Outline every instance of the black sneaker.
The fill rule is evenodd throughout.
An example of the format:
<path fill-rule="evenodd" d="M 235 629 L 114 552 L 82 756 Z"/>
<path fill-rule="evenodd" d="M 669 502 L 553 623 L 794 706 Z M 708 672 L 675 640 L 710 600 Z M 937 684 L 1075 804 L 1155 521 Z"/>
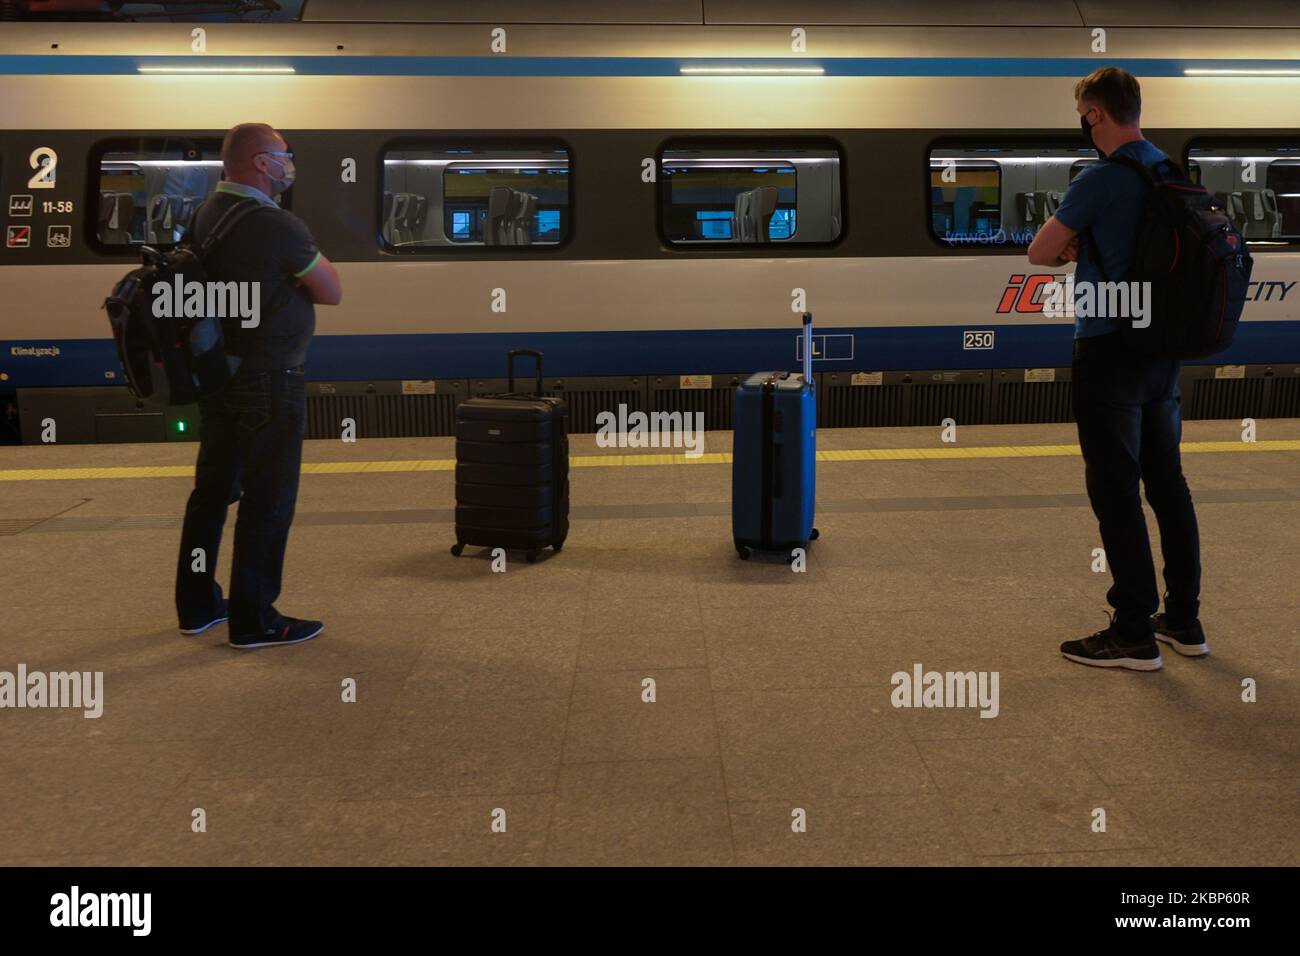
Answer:
<path fill-rule="evenodd" d="M 1185 656 L 1203 656 L 1208 654 L 1208 647 L 1202 626 L 1198 620 L 1185 627 L 1176 628 L 1169 626 L 1165 613 L 1154 615 L 1155 639 L 1169 645 L 1179 654 Z"/>
<path fill-rule="evenodd" d="M 323 631 L 324 626 L 322 622 L 296 619 L 286 617 L 281 619 L 278 625 L 260 634 L 241 636 L 231 636 L 229 642 L 232 646 L 243 649 L 249 649 L 297 644 L 313 639 Z"/>
<path fill-rule="evenodd" d="M 183 635 L 192 636 L 201 634 L 213 627 L 228 620 L 228 600 L 223 599 L 217 611 L 205 620 L 186 622 L 181 622 L 180 631 Z"/>
<path fill-rule="evenodd" d="M 1154 671 L 1162 668 L 1162 660 L 1158 646 L 1154 638 L 1135 645 L 1120 643 L 1112 625 L 1084 639 L 1064 642 L 1060 649 L 1063 656 L 1069 660 L 1092 666 L 1105 667 L 1117 667 L 1141 671 Z"/>

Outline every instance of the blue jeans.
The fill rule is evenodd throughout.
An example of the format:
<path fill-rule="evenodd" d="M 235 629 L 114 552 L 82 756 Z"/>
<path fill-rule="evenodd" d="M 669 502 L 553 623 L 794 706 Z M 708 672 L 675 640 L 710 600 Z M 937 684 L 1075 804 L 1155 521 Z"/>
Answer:
<path fill-rule="evenodd" d="M 1192 623 L 1198 618 L 1201 568 L 1197 519 L 1180 461 L 1181 401 L 1178 385 L 1179 361 L 1146 356 L 1123 349 L 1116 334 L 1076 340 L 1073 364 L 1073 398 L 1089 498 L 1100 527 L 1101 539 L 1113 580 L 1107 599 L 1115 611 L 1115 626 L 1121 638 L 1133 642 L 1149 640 L 1151 632 L 1149 617 L 1159 609 L 1154 563 L 1139 492 L 1140 482 L 1157 520 L 1163 559 L 1167 617 L 1174 626 Z"/>
<path fill-rule="evenodd" d="M 223 592 L 214 577 L 228 506 L 238 501 L 229 609 L 231 635 L 259 634 L 278 626 L 282 618 L 273 605 L 279 595 L 288 536 L 295 510 L 306 421 L 305 380 L 301 369 L 238 371 L 223 392 L 200 402 L 200 442 L 195 485 L 187 504 L 180 547 L 176 584 L 176 603 L 180 623 L 209 621 L 220 605 Z M 195 548 L 204 551 L 202 570 L 195 570 Z"/>

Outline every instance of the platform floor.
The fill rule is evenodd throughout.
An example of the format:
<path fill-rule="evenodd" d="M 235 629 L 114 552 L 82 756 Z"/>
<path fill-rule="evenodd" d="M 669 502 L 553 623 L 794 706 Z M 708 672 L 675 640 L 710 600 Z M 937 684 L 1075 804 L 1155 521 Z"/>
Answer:
<path fill-rule="evenodd" d="M 915 449 L 896 460 L 823 461 L 819 466 L 819 539 L 802 575 L 775 561 L 738 561 L 730 538 L 730 467 L 723 462 L 597 466 L 592 436 L 574 437 L 573 528 L 565 551 L 530 566 L 513 554 L 503 574 L 477 548 L 452 558 L 452 474 L 436 462 L 453 456 L 450 439 L 309 442 L 306 460 L 341 465 L 303 478 L 280 609 L 327 622 L 322 638 L 295 648 L 240 652 L 227 646 L 225 625 L 194 639 L 177 634 L 172 605 L 172 575 L 187 478 L 68 477 L 68 468 L 190 465 L 194 445 L 0 448 L 0 671 L 103 671 L 104 713 L 98 720 L 65 710 L 0 709 L 0 864 L 555 864 L 1236 865 L 1300 863 L 1300 634 L 1300 421 L 1264 422 L 1257 438 L 1290 445 L 1206 450 L 1183 457 L 1201 520 L 1209 658 L 1187 660 L 1167 651 L 1164 671 L 1149 674 L 1091 669 L 1061 659 L 1057 644 L 1105 626 L 1107 576 L 1090 570 L 1099 534 L 1083 493 L 1081 460 L 1065 451 L 1036 458 L 1032 448 L 1075 442 L 1072 425 L 963 427 L 958 449 L 1003 448 L 984 457 L 955 458 L 934 429 L 823 430 L 821 449 Z M 999 716 L 983 720 L 974 709 L 895 709 L 891 674 L 924 670 L 999 672 Z M 1191 422 L 1184 441 L 1241 443 L 1237 422 Z M 706 452 L 728 452 L 730 435 L 708 433 Z M 1241 701 L 1245 677 L 1257 682 L 1257 702 Z M 342 702 L 344 679 L 356 680 L 357 702 Z M 205 811 L 207 832 L 191 831 L 195 808 Z M 655 680 L 656 701 L 642 702 L 643 679 Z M 791 831 L 795 810 L 806 811 L 806 832 Z M 506 832 L 492 832 L 495 810 L 505 810 Z M 1105 809 L 1106 832 L 1094 832 L 1095 808 Z"/>

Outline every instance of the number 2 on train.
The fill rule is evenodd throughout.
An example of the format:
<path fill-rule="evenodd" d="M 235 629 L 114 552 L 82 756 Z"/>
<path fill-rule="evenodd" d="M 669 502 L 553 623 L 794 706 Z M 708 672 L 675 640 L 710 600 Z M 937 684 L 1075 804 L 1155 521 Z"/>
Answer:
<path fill-rule="evenodd" d="M 29 161 L 31 168 L 37 170 L 28 181 L 27 186 L 34 189 L 49 188 L 55 188 L 56 182 L 57 155 L 54 149 L 44 146 L 39 146 L 31 153 Z"/>

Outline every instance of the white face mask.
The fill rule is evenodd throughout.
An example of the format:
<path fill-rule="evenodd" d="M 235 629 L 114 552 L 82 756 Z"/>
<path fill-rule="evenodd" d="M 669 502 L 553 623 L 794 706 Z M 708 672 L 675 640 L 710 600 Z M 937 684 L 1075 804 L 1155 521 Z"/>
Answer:
<path fill-rule="evenodd" d="M 293 185 L 297 173 L 291 156 L 281 156 L 271 151 L 264 151 L 263 155 L 268 156 L 271 160 L 279 165 L 281 171 L 279 176 L 274 176 L 269 169 L 264 171 L 270 180 L 271 186 L 271 195 L 276 196 L 286 191 Z"/>

